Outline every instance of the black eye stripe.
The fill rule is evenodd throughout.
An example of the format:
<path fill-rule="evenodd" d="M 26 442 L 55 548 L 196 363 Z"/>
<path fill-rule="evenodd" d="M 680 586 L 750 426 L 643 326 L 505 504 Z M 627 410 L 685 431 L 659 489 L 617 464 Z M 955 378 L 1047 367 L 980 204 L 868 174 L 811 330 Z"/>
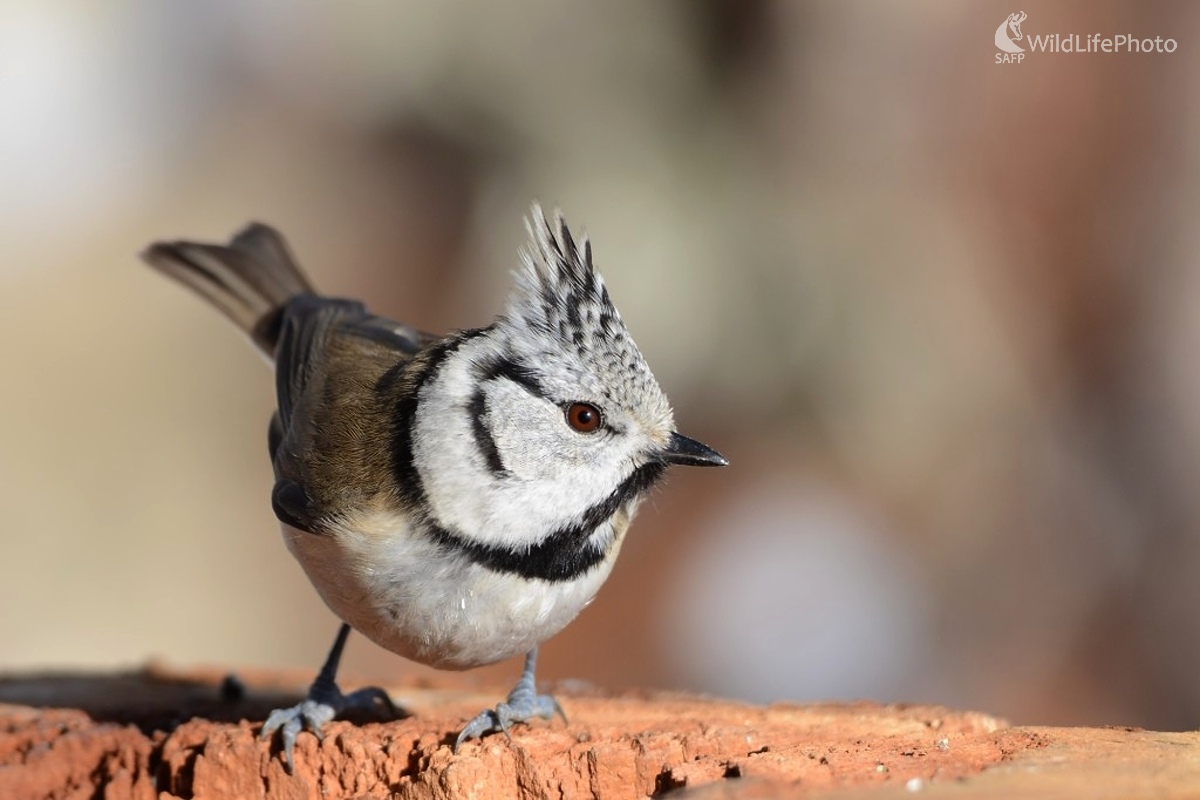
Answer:
<path fill-rule="evenodd" d="M 549 392 L 540 382 L 533 370 L 506 356 L 498 356 L 478 364 L 475 374 L 480 383 L 500 379 L 506 379 L 520 386 L 532 396 L 558 405 L 563 411 L 569 425 L 574 428 L 569 419 L 570 410 L 574 405 L 583 404 L 594 408 L 600 420 L 596 428 L 583 432 L 590 433 L 602 430 L 612 432 L 616 430 L 608 422 L 607 416 L 601 406 L 590 401 L 576 400 L 561 402 L 551 397 Z M 473 411 L 481 408 L 481 401 L 477 396 L 472 398 Z"/>
<path fill-rule="evenodd" d="M 509 380 L 519 385 L 532 395 L 541 399 L 550 399 L 547 392 L 530 369 L 508 358 L 500 357 L 480 366 L 478 374 L 480 381 L 487 381 L 502 378 Z"/>
<path fill-rule="evenodd" d="M 472 431 L 476 446 L 481 455 L 494 475 L 501 475 L 507 472 L 500 454 L 493 434 L 487 419 L 487 403 L 482 390 L 477 390 L 473 396 L 469 405 L 469 411 L 471 415 Z"/>

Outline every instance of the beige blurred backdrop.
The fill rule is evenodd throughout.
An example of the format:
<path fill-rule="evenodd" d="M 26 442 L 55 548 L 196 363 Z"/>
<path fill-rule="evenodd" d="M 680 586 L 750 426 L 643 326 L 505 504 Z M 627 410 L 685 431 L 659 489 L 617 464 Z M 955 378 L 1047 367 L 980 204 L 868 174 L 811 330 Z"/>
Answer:
<path fill-rule="evenodd" d="M 719 448 L 734 464 L 727 470 L 680 470 L 643 510 L 611 581 L 575 624 L 543 649 L 542 678 L 700 690 L 759 701 L 852 698 L 941 702 L 991 711 L 1025 723 L 1110 723 L 1182 729 L 1200 722 L 1200 7 L 1188 3 L 688 0 L 660 2 L 257 0 L 79 3 L 6 0 L 0 17 L 0 670 L 136 665 L 146 660 L 316 669 L 337 626 L 281 545 L 270 508 L 265 426 L 273 404 L 270 374 L 225 319 L 138 263 L 135 253 L 154 238 L 223 239 L 252 218 L 278 225 L 320 287 L 433 331 L 486 324 L 502 304 L 531 199 L 558 206 L 588 234 L 618 305 L 675 406 L 680 429 Z M 995 27 L 1016 9 L 1028 13 L 1023 32 L 1175 38 L 1169 54 L 1030 54 L 1021 65 L 996 65 Z M 345 671 L 385 681 L 418 669 L 356 637 Z M 512 662 L 475 675 L 504 682 L 516 675 Z"/>

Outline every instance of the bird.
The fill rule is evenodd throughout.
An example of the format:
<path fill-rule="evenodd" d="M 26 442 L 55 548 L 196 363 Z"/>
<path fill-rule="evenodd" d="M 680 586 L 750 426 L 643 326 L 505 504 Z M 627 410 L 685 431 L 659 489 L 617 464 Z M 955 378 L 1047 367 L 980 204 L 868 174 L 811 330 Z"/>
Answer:
<path fill-rule="evenodd" d="M 344 694 L 335 681 L 343 647 L 352 628 L 394 654 L 437 668 L 459 671 L 525 655 L 523 671 L 506 700 L 470 719 L 454 740 L 455 753 L 467 741 L 538 719 L 566 718 L 554 697 L 537 693 L 535 676 L 538 647 L 574 619 L 607 580 L 639 503 L 672 465 L 725 466 L 729 462 L 716 450 L 675 430 L 672 408 L 613 303 L 585 235 L 577 243 L 560 212 L 550 221 L 534 202 L 511 293 L 493 323 L 440 336 L 371 313 L 362 302 L 319 295 L 299 266 L 283 236 L 267 224 L 251 223 L 224 245 L 179 240 L 154 242 L 140 254 L 147 264 L 201 296 L 236 324 L 274 367 L 277 405 L 268 425 L 268 449 L 275 477 L 270 499 L 287 547 L 340 624 L 332 648 L 302 703 L 270 713 L 260 733 L 264 740 L 279 734 L 288 770 L 294 770 L 294 743 L 305 729 L 320 738 L 327 723 L 350 709 L 375 708 L 397 713 L 386 693 L 375 686 Z"/>

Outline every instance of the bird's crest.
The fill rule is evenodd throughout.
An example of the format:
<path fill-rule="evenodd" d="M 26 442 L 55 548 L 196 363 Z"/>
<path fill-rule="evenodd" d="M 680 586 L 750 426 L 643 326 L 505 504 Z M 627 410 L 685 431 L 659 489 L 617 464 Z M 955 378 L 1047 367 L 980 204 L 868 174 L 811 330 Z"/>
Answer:
<path fill-rule="evenodd" d="M 576 242 L 561 215 L 556 213 L 552 224 L 545 216 L 540 206 L 535 203 L 526 224 L 530 240 L 522 251 L 522 267 L 516 271 L 516 284 L 501 320 L 515 335 L 530 334 L 540 340 L 546 354 L 565 351 L 574 353 L 603 380 L 605 396 L 631 403 L 649 403 L 651 414 L 670 414 L 667 402 L 611 299 L 602 277 L 593 264 L 591 245 L 586 235 Z"/>

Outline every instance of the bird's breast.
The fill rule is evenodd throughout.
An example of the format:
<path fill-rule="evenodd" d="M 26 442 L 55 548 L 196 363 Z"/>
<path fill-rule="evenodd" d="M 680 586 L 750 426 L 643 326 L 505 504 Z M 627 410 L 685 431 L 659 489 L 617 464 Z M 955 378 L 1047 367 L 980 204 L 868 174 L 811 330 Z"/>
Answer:
<path fill-rule="evenodd" d="M 445 669 L 468 669 L 523 654 L 567 625 L 593 598 L 610 573 L 625 532 L 623 524 L 604 560 L 570 581 L 531 579 L 509 572 L 495 571 L 435 541 L 397 514 L 376 514 L 338 522 L 328 534 L 314 535 L 283 525 L 284 541 L 328 606 L 336 615 L 382 647 L 414 661 Z"/>

